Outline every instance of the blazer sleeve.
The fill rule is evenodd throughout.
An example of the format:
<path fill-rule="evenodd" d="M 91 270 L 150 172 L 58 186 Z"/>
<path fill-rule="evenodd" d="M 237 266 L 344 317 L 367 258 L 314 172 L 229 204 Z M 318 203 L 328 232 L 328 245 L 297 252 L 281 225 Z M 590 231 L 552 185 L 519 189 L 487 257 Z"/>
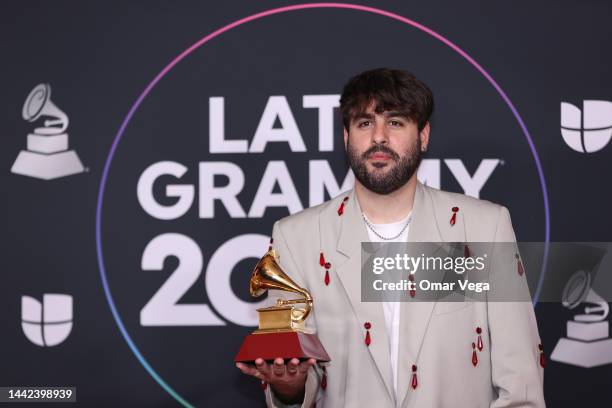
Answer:
<path fill-rule="evenodd" d="M 314 406 L 320 392 L 319 384 L 322 377 L 322 370 L 317 363 L 316 365 L 308 369 L 305 387 L 305 395 L 302 404 L 294 404 L 290 405 L 284 404 L 277 398 L 270 386 L 265 387 L 266 404 L 270 408 L 292 408 L 296 407 L 309 408 Z M 279 266 L 297 285 L 304 287 L 304 281 L 302 272 L 296 264 L 292 256 L 286 240 L 281 230 L 280 223 L 278 220 L 274 225 L 272 236 L 272 245 L 277 254 Z M 275 305 L 276 299 L 280 297 L 287 299 L 295 298 L 292 293 L 275 290 L 268 290 L 268 305 Z M 316 331 L 316 322 L 313 310 L 305 323 L 308 330 Z"/>
<path fill-rule="evenodd" d="M 535 408 L 545 407 L 543 391 L 543 370 L 539 362 L 539 346 L 541 342 L 537 327 L 537 323 L 525 276 L 520 276 L 516 273 L 517 267 L 515 256 L 516 247 L 516 239 L 512 226 L 509 211 L 505 206 L 500 209 L 494 242 L 508 242 L 514 244 L 502 246 L 513 250 L 510 256 L 505 258 L 505 262 L 512 262 L 513 267 L 494 268 L 492 273 L 505 273 L 510 275 L 499 279 L 500 283 L 511 279 L 519 284 L 518 288 L 523 293 L 512 293 L 520 301 L 491 301 L 487 302 L 489 332 L 491 348 L 492 382 L 497 391 L 497 399 L 491 402 L 490 408 L 530 407 Z"/>

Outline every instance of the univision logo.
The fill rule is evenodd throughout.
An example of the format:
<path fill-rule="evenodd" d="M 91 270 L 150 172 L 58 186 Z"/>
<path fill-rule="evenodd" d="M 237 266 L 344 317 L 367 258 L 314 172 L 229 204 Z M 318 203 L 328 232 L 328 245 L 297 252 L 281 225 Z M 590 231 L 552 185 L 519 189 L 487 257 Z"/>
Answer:
<path fill-rule="evenodd" d="M 582 111 L 574 105 L 566 102 L 561 102 L 561 133 L 564 140 L 567 145 L 574 150 L 583 153 L 592 153 L 603 149 L 609 142 L 612 137 L 612 102 L 600 100 L 584 100 Z"/>
<path fill-rule="evenodd" d="M 42 303 L 33 297 L 27 296 L 22 296 L 22 309 L 21 313 L 22 327 L 24 333 L 29 340 L 36 345 L 46 347 L 59 345 L 68 337 L 71 331 L 73 323 L 73 300 L 72 296 L 63 294 L 44 294 Z"/>

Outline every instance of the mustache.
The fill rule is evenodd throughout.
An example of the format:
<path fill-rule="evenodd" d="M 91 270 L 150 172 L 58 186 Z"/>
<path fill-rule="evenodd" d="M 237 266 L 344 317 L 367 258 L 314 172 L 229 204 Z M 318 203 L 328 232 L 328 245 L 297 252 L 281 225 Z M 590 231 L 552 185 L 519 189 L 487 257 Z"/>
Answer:
<path fill-rule="evenodd" d="M 362 158 L 365 160 L 366 159 L 371 155 L 375 154 L 376 153 L 383 153 L 389 155 L 392 159 L 396 161 L 399 160 L 400 156 L 394 151 L 390 148 L 386 146 L 382 145 L 375 145 L 362 154 Z"/>

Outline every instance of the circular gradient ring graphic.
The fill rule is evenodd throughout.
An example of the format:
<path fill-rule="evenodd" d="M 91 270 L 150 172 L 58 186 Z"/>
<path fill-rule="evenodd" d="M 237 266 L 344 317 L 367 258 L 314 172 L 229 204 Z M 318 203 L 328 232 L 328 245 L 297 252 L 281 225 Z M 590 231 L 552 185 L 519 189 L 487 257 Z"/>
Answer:
<path fill-rule="evenodd" d="M 118 312 L 110 290 L 104 264 L 101 238 L 102 234 L 102 207 L 107 179 L 114 155 L 127 126 L 143 101 L 151 91 L 176 65 L 193 52 L 211 40 L 228 31 L 247 23 L 273 15 L 299 10 L 328 8 L 337 9 L 347 9 L 365 12 L 383 16 L 396 20 L 418 29 L 433 37 L 449 47 L 460 55 L 482 74 L 495 89 L 509 108 L 517 121 L 530 148 L 537 170 L 543 198 L 545 222 L 545 247 L 541 271 L 536 291 L 534 295 L 534 306 L 537 304 L 547 264 L 550 234 L 550 211 L 546 183 L 541 163 L 533 141 L 521 117 L 515 107 L 506 94 L 488 72 L 463 50 L 443 36 L 419 23 L 402 16 L 381 9 L 348 3 L 306 3 L 271 9 L 257 13 L 238 20 L 212 32 L 195 43 L 180 54 L 165 67 L 147 86 L 134 103 L 123 121 L 115 137 L 106 160 L 100 182 L 96 208 L 96 248 L 100 275 L 105 295 L 115 321 L 123 337 L 138 360 L 146 370 L 162 388 L 184 407 L 194 407 L 161 378 L 143 356 L 128 333 Z"/>

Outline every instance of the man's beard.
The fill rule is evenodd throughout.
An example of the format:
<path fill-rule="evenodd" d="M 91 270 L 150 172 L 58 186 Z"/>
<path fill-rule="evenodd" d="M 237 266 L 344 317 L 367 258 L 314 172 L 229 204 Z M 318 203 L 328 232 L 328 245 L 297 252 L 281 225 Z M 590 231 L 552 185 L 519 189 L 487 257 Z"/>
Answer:
<path fill-rule="evenodd" d="M 400 157 L 395 151 L 384 145 L 375 145 L 360 155 L 351 147 L 349 135 L 349 142 L 347 145 L 347 154 L 349 163 L 357 180 L 368 189 L 378 194 L 390 194 L 406 184 L 416 171 L 422 159 L 421 142 L 418 136 L 414 150 L 410 150 L 406 151 L 404 156 Z M 383 174 L 374 174 L 369 172 L 366 163 L 368 156 L 378 152 L 386 154 L 392 158 L 386 164 L 378 163 L 372 165 L 377 168 L 388 167 L 392 168 Z M 391 161 L 395 162 L 394 166 Z"/>

